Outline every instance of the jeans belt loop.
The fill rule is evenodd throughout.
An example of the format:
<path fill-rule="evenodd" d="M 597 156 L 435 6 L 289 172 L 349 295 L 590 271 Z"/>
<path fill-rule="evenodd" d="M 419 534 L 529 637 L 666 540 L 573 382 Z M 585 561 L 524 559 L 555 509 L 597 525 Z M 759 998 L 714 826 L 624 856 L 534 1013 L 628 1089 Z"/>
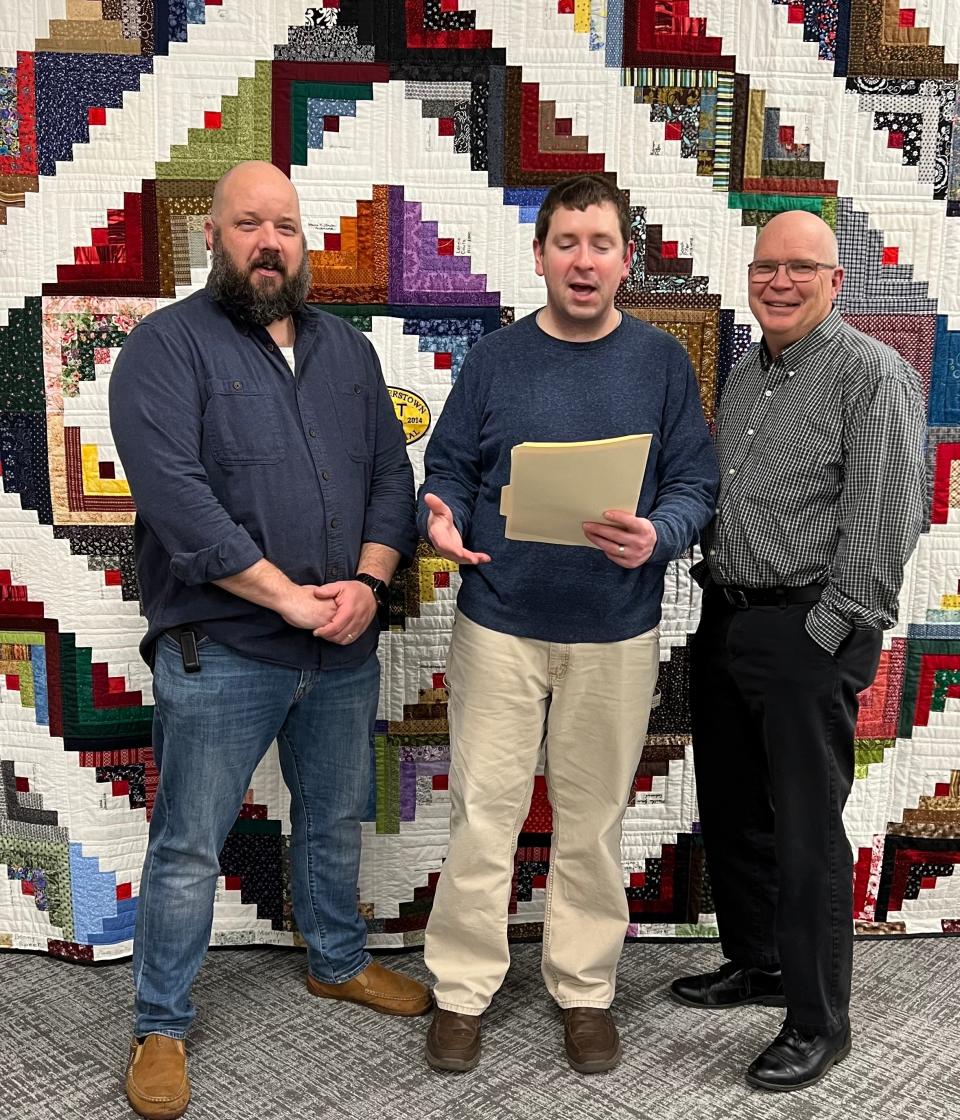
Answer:
<path fill-rule="evenodd" d="M 745 610 L 749 608 L 750 604 L 744 591 L 739 588 L 722 587 L 723 594 L 729 604 L 739 610 Z"/>

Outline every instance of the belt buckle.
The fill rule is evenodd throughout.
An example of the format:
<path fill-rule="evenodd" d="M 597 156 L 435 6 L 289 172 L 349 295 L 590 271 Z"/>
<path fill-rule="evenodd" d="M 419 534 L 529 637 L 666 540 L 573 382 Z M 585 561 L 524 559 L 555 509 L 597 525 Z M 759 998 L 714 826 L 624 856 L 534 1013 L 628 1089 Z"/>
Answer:
<path fill-rule="evenodd" d="M 724 595 L 730 605 L 740 610 L 748 609 L 750 605 L 746 593 L 740 588 L 723 587 L 723 591 Z"/>

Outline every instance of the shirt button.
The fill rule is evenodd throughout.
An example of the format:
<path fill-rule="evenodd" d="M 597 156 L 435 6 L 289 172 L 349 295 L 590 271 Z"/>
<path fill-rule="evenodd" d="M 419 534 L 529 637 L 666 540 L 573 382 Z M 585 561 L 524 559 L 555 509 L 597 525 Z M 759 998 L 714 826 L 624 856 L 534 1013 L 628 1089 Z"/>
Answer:
<path fill-rule="evenodd" d="M 236 391 L 242 390 L 242 382 L 238 380 L 234 380 L 232 383 L 232 388 Z"/>
<path fill-rule="evenodd" d="M 339 518 L 332 518 L 330 524 L 330 528 L 334 529 L 338 528 L 339 524 Z"/>
<path fill-rule="evenodd" d="M 748 436 L 752 436 L 755 434 L 755 430 L 753 428 L 749 428 L 747 431 Z"/>
<path fill-rule="evenodd" d="M 273 352 L 275 349 L 275 347 L 273 343 L 268 343 L 267 342 L 266 347 L 269 352 Z"/>
<path fill-rule="evenodd" d="M 321 476 L 324 481 L 328 481 L 330 478 L 330 473 L 326 471 L 321 472 Z"/>
<path fill-rule="evenodd" d="M 715 548 L 711 548 L 709 553 L 712 557 L 716 555 L 716 550 Z"/>
<path fill-rule="evenodd" d="M 787 372 L 789 373 L 786 375 L 791 378 L 795 375 L 795 371 L 791 370 Z"/>
<path fill-rule="evenodd" d="M 317 433 L 315 428 L 310 428 L 308 431 L 309 436 L 312 438 L 316 438 Z"/>
<path fill-rule="evenodd" d="M 772 396 L 772 390 L 768 389 L 766 390 L 764 396 L 768 397 Z"/>
<path fill-rule="evenodd" d="M 731 467 L 728 471 L 729 476 L 730 475 L 735 475 L 736 473 L 736 469 Z"/>
<path fill-rule="evenodd" d="M 715 508 L 714 513 L 717 516 L 719 516 L 721 511 L 719 507 Z"/>
<path fill-rule="evenodd" d="M 353 389 L 354 393 L 359 395 L 361 392 L 361 386 L 358 384 L 354 384 Z"/>

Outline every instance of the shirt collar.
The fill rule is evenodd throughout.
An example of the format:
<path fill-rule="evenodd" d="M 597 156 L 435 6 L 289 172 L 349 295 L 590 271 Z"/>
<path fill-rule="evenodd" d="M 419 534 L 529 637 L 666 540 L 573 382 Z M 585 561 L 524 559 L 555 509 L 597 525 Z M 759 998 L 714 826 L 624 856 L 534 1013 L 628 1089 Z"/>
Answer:
<path fill-rule="evenodd" d="M 825 319 L 802 338 L 791 344 L 782 351 L 778 359 L 785 365 L 798 366 L 815 354 L 819 353 L 823 346 L 834 339 L 844 324 L 840 312 L 833 308 Z M 761 361 L 764 371 L 768 370 L 776 361 L 770 356 L 765 340 L 762 339 L 760 351 Z"/>

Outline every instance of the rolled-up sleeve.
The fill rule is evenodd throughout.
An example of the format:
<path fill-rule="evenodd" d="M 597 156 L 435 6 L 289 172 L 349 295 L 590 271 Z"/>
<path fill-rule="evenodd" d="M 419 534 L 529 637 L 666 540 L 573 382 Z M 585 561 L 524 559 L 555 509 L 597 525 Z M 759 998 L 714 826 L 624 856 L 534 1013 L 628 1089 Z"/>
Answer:
<path fill-rule="evenodd" d="M 140 519 L 168 553 L 173 576 L 189 586 L 237 575 L 264 556 L 246 529 L 231 518 L 213 492 L 201 461 L 203 401 L 192 355 L 180 348 L 151 323 L 138 325 L 126 341 L 116 363 L 108 391 L 112 433 Z"/>

